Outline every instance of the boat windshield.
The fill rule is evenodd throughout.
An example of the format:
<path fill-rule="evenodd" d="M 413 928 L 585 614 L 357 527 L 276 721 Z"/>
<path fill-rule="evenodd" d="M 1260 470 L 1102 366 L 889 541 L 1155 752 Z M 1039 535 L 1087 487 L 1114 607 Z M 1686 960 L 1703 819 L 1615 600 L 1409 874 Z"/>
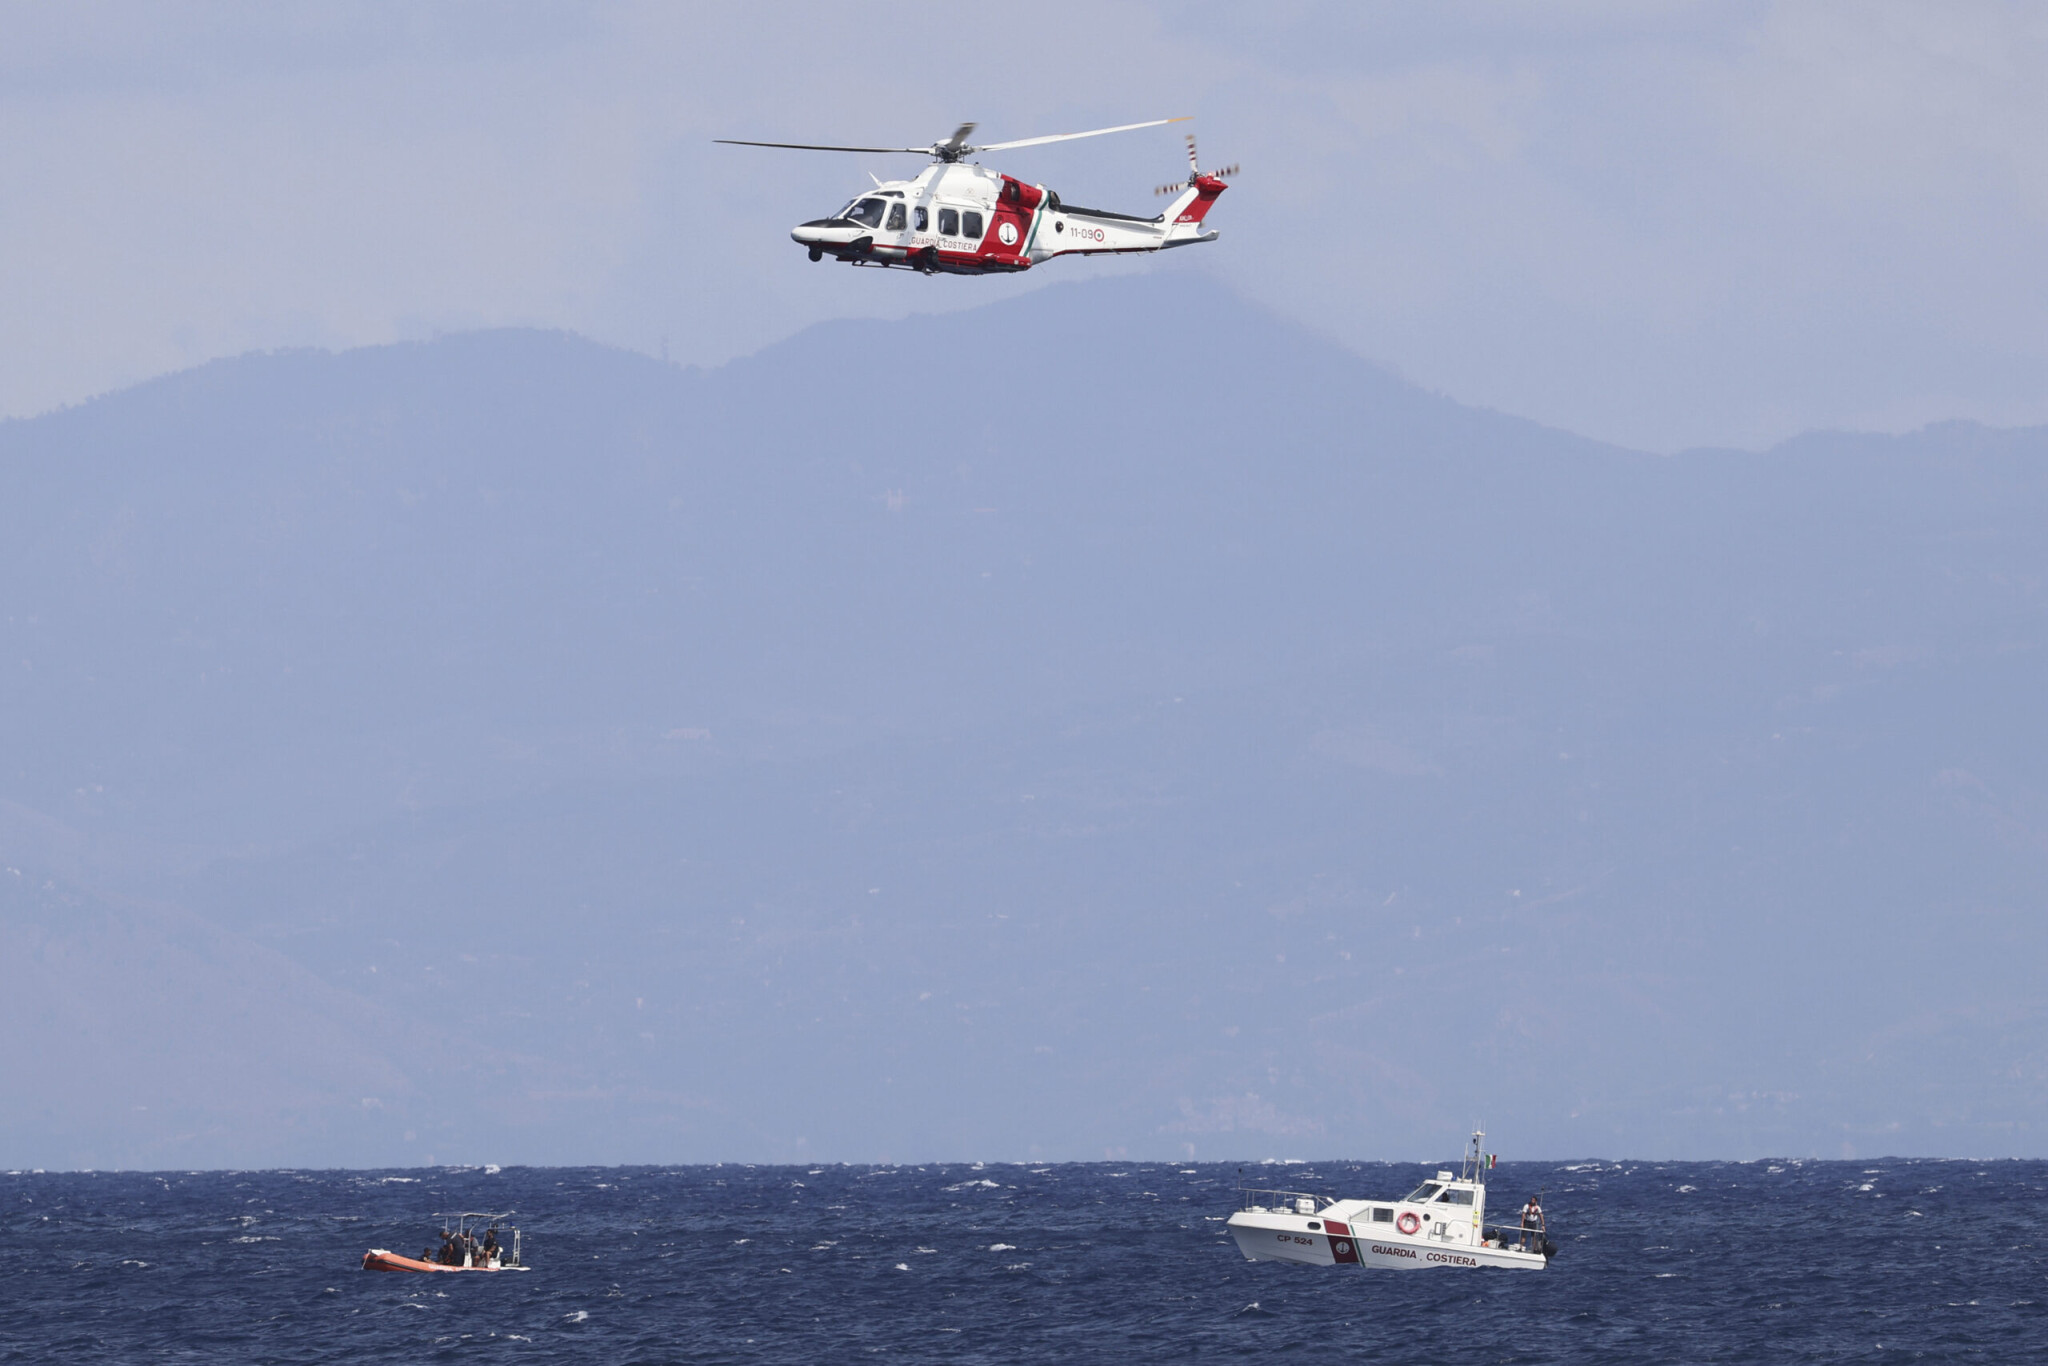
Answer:
<path fill-rule="evenodd" d="M 1432 1182 L 1424 1184 L 1404 1198 L 1405 1202 L 1416 1203 L 1423 1203 L 1429 1201 L 1441 1187 L 1437 1184 Z"/>

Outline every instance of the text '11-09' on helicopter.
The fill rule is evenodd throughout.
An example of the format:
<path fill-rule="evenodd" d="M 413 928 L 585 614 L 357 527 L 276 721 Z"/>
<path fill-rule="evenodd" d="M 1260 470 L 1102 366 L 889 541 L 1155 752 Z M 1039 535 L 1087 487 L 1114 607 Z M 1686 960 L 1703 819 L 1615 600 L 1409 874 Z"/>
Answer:
<path fill-rule="evenodd" d="M 1174 197 L 1163 213 L 1149 218 L 1063 204 L 1058 194 L 968 161 L 974 155 L 1160 126 L 1187 120 L 1175 118 L 977 146 L 966 143 L 976 124 L 963 123 L 949 139 L 928 147 L 854 147 L 720 139 L 726 145 L 870 153 L 929 154 L 932 163 L 914 179 L 882 182 L 852 200 L 835 215 L 799 224 L 790 235 L 817 262 L 828 255 L 851 264 L 915 269 L 930 274 L 1015 273 L 1057 256 L 1140 253 L 1218 240 L 1218 232 L 1203 229 L 1204 218 L 1238 167 L 1206 172 L 1199 168 L 1193 135 L 1187 136 L 1189 178 L 1154 190 Z"/>

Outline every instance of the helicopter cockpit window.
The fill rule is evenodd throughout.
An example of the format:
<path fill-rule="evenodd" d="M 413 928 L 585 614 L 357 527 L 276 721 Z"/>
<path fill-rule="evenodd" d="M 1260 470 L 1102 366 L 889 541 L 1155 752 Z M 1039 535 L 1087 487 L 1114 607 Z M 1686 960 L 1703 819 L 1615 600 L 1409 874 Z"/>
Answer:
<path fill-rule="evenodd" d="M 914 209 L 914 225 L 916 231 L 923 232 L 928 229 L 929 223 L 927 209 L 921 205 Z"/>
<path fill-rule="evenodd" d="M 890 203 L 886 225 L 888 231 L 904 231 L 906 224 L 906 207 L 901 201 Z"/>
<path fill-rule="evenodd" d="M 879 198 L 867 197 L 859 200 L 848 208 L 842 216 L 863 226 L 871 229 L 879 227 L 883 219 L 884 212 L 887 206 L 885 201 Z"/>
<path fill-rule="evenodd" d="M 941 208 L 938 213 L 939 233 L 944 236 L 959 236 L 959 216 L 958 211 L 950 208 Z"/>
<path fill-rule="evenodd" d="M 984 233 L 984 224 L 983 215 L 976 211 L 966 211 L 963 215 L 962 232 L 963 236 L 976 241 L 980 240 Z"/>

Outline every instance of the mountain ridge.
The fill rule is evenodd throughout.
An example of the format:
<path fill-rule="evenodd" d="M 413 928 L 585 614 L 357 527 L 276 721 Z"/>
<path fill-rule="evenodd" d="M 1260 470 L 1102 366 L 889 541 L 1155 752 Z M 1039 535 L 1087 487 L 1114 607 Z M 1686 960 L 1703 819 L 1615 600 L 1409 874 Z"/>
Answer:
<path fill-rule="evenodd" d="M 2048 430 L 1938 426 L 1902 438 L 1815 434 L 1761 453 L 1632 453 L 1430 395 L 1212 288 L 1142 277 L 1047 289 L 974 312 L 821 326 L 717 370 L 686 370 L 556 333 L 511 331 L 220 363 L 51 416 L 0 425 L 0 848 L 15 889 L 0 905 L 22 1040 L 0 1107 L 0 1156 L 45 1166 L 966 1157 L 1378 1155 L 1435 1151 L 1483 1099 L 1522 1152 L 1719 1156 L 2039 1150 L 2038 903 L 2048 757 L 2028 720 L 2048 641 Z M 189 1016 L 205 1046 L 165 1047 L 149 1076 L 51 1032 L 95 960 L 138 1031 Z M 214 1003 L 262 976 L 253 1015 L 301 1022 L 261 1050 Z"/>

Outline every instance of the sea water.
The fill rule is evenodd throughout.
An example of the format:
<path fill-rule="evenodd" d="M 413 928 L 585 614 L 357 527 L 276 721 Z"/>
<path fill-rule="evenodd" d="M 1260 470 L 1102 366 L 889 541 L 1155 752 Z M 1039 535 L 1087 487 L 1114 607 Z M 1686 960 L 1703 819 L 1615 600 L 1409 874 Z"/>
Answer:
<path fill-rule="evenodd" d="M 1101 1362 L 1308 1359 L 1494 1363 L 2048 1361 L 2048 1163 L 1882 1160 L 1834 1162 L 1510 1164 L 1491 1173 L 1493 1214 L 1504 1218 L 1540 1189 L 1558 1250 L 1546 1271 L 1378 1271 L 1245 1262 L 1224 1229 L 1240 1184 L 1351 1196 L 1396 1197 L 1434 1168 L 1340 1163 L 1252 1166 L 1156 1163 L 153 1173 L 9 1173 L 0 1177 L 0 1361 L 389 1362 Z M 488 1275 L 367 1274 L 359 1260 L 373 1246 L 414 1256 L 438 1238 L 437 1211 L 516 1210 L 530 1272 Z"/>

